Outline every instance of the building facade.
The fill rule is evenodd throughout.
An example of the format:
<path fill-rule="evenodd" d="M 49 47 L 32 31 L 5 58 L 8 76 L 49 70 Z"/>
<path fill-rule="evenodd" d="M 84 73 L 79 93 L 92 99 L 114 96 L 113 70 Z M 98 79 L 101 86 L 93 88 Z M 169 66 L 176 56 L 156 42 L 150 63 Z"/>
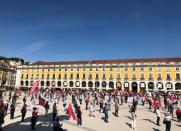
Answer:
<path fill-rule="evenodd" d="M 0 88 L 8 88 L 6 87 L 13 88 L 15 86 L 16 76 L 16 68 L 12 66 L 4 61 L 0 61 Z"/>
<path fill-rule="evenodd" d="M 16 88 L 22 87 L 26 87 L 27 88 L 32 87 L 33 83 L 38 80 L 40 81 L 39 88 L 81 88 L 86 89 L 90 88 L 97 89 L 121 89 L 127 91 L 145 92 L 146 91 L 181 91 L 181 58 L 159 58 L 157 59 L 139 59 L 117 60 L 104 60 L 82 61 L 60 62 L 46 62 L 40 61 L 33 63 L 30 65 L 18 66 L 17 70 L 16 81 Z"/>

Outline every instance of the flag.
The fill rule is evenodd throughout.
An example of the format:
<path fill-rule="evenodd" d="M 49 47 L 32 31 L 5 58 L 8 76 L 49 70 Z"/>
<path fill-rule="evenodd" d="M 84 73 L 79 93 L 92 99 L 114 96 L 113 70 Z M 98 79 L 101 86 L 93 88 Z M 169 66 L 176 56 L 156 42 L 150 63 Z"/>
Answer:
<path fill-rule="evenodd" d="M 73 120 L 77 120 L 77 118 L 72 108 L 71 104 L 68 105 L 70 106 L 68 106 L 66 114 L 67 114 L 73 118 Z"/>
<path fill-rule="evenodd" d="M 44 107 L 45 103 L 45 99 L 41 98 L 39 98 L 39 105 Z"/>
<path fill-rule="evenodd" d="M 37 82 L 36 80 L 32 87 L 29 93 L 30 97 L 31 96 L 38 90 L 38 86 L 40 82 L 38 79 Z"/>

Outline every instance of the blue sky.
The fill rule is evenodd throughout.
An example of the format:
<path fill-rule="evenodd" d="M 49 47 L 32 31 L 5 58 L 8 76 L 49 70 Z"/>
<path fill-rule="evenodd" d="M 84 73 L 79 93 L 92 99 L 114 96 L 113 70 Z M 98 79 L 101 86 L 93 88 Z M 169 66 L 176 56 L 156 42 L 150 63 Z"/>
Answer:
<path fill-rule="evenodd" d="M 181 57 L 181 0 L 30 0 L 10 0 L 6 1 L 0 1 L 0 55 L 10 57 L 14 56 L 23 58 L 28 61 L 36 61 L 40 60 L 49 61 L 89 60 L 100 59 L 120 59 L 135 58 L 170 57 Z"/>

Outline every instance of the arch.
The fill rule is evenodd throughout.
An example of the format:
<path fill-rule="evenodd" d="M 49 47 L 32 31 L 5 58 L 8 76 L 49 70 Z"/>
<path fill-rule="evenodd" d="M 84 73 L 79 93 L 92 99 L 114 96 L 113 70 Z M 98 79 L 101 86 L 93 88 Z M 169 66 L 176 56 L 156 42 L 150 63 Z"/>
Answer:
<path fill-rule="evenodd" d="M 106 81 L 103 81 L 102 83 L 102 87 L 105 88 L 106 88 L 107 84 Z"/>
<path fill-rule="evenodd" d="M 30 84 L 32 87 L 34 82 L 32 80 L 31 82 L 30 80 Z"/>
<path fill-rule="evenodd" d="M 70 81 L 69 84 L 70 87 L 73 87 L 74 85 L 73 81 Z"/>
<path fill-rule="evenodd" d="M 44 86 L 44 81 L 41 81 L 41 86 Z"/>
<path fill-rule="evenodd" d="M 55 88 L 56 83 L 57 82 L 53 81 L 51 83 L 53 88 L 54 86 Z"/>
<path fill-rule="evenodd" d="M 20 84 L 22 87 L 24 85 L 24 81 L 21 81 Z"/>
<path fill-rule="evenodd" d="M 137 92 L 138 88 L 138 86 L 136 82 L 132 82 L 131 86 L 132 84 L 132 90 L 133 92 Z"/>
<path fill-rule="evenodd" d="M 29 86 L 29 82 L 27 81 L 25 81 L 25 86 Z"/>
<path fill-rule="evenodd" d="M 168 90 L 173 89 L 173 84 L 171 82 L 167 82 L 165 85 L 165 86 L 167 89 Z"/>
<path fill-rule="evenodd" d="M 98 87 L 100 87 L 100 85 L 99 81 L 96 81 L 95 84 L 96 89 Z"/>
<path fill-rule="evenodd" d="M 80 82 L 78 81 L 75 82 L 76 87 L 80 87 Z"/>
<path fill-rule="evenodd" d="M 82 87 L 86 87 L 86 81 L 82 81 Z"/>
<path fill-rule="evenodd" d="M 117 83 L 116 81 L 116 87 L 117 89 L 121 89 L 122 88 L 122 84 L 119 80 Z"/>
<path fill-rule="evenodd" d="M 57 83 L 58 87 L 61 87 L 61 81 L 58 81 Z"/>
<path fill-rule="evenodd" d="M 175 90 L 181 90 L 181 83 L 176 83 L 175 86 Z"/>
<path fill-rule="evenodd" d="M 88 87 L 93 87 L 93 82 L 91 81 L 88 82 Z"/>
<path fill-rule="evenodd" d="M 141 93 L 145 93 L 146 91 L 146 83 L 144 82 L 140 82 L 139 86 L 140 90 Z"/>
<path fill-rule="evenodd" d="M 50 82 L 48 81 L 46 81 L 46 86 L 50 86 Z"/>
<path fill-rule="evenodd" d="M 114 89 L 114 82 L 112 81 L 110 82 L 109 83 L 109 87 L 113 89 Z"/>
<path fill-rule="evenodd" d="M 159 82 L 157 84 L 157 88 L 159 89 L 163 89 L 163 83 Z"/>
<path fill-rule="evenodd" d="M 64 87 L 67 87 L 67 81 L 64 81 L 63 84 Z"/>
<path fill-rule="evenodd" d="M 124 82 L 124 91 L 127 91 L 128 93 L 129 89 L 129 83 L 128 82 Z"/>
<path fill-rule="evenodd" d="M 148 89 L 150 90 L 154 90 L 154 83 L 153 82 L 149 82 L 148 85 Z"/>

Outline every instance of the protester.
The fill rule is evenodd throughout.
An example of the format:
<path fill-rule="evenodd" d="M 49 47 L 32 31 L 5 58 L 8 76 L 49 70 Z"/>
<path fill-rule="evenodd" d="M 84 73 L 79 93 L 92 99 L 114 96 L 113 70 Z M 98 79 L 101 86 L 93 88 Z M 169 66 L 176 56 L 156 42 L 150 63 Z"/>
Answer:
<path fill-rule="evenodd" d="M 105 105 L 103 109 L 103 112 L 105 116 L 104 119 L 107 124 L 108 122 L 108 116 L 109 118 L 108 113 L 109 109 L 110 110 L 108 105 L 107 104 L 106 102 Z"/>
<path fill-rule="evenodd" d="M 160 123 L 160 111 L 158 106 L 156 109 L 157 122 L 157 125 L 160 126 L 161 126 Z"/>
<path fill-rule="evenodd" d="M 136 118 L 137 116 L 135 112 L 133 111 L 131 111 L 131 128 L 135 130 L 136 128 Z"/>
<path fill-rule="evenodd" d="M 45 110 L 45 118 L 47 116 L 49 108 L 49 102 L 47 100 L 44 106 Z"/>
<path fill-rule="evenodd" d="M 64 124 L 61 123 L 60 125 L 59 118 L 55 118 L 55 121 L 53 121 L 53 131 L 63 131 L 62 126 Z"/>
<path fill-rule="evenodd" d="M 26 106 L 28 105 L 24 104 L 21 110 L 22 115 L 22 119 L 21 122 L 24 122 L 24 119 L 27 111 Z"/>
<path fill-rule="evenodd" d="M 31 129 L 34 130 L 35 130 L 36 123 L 38 119 L 38 111 L 36 107 L 33 107 L 33 110 L 31 120 Z"/>
<path fill-rule="evenodd" d="M 119 102 L 116 98 L 115 103 L 115 116 L 119 117 L 118 116 L 119 106 Z"/>
<path fill-rule="evenodd" d="M 80 108 L 80 106 L 78 106 L 77 113 L 77 124 L 78 126 L 82 126 L 82 112 Z"/>
<path fill-rule="evenodd" d="M 181 109 L 179 107 L 176 111 L 177 121 L 180 122 L 181 122 Z"/>
<path fill-rule="evenodd" d="M 14 119 L 15 106 L 15 103 L 12 103 L 10 107 L 10 119 Z"/>
<path fill-rule="evenodd" d="M 53 112 L 52 110 L 53 116 L 52 121 L 54 121 L 57 114 L 57 110 L 56 103 L 54 103 L 53 106 Z"/>
<path fill-rule="evenodd" d="M 166 113 L 163 121 L 163 125 L 164 123 L 166 127 L 166 130 L 164 131 L 170 131 L 171 129 L 171 117 L 169 113 Z"/>

